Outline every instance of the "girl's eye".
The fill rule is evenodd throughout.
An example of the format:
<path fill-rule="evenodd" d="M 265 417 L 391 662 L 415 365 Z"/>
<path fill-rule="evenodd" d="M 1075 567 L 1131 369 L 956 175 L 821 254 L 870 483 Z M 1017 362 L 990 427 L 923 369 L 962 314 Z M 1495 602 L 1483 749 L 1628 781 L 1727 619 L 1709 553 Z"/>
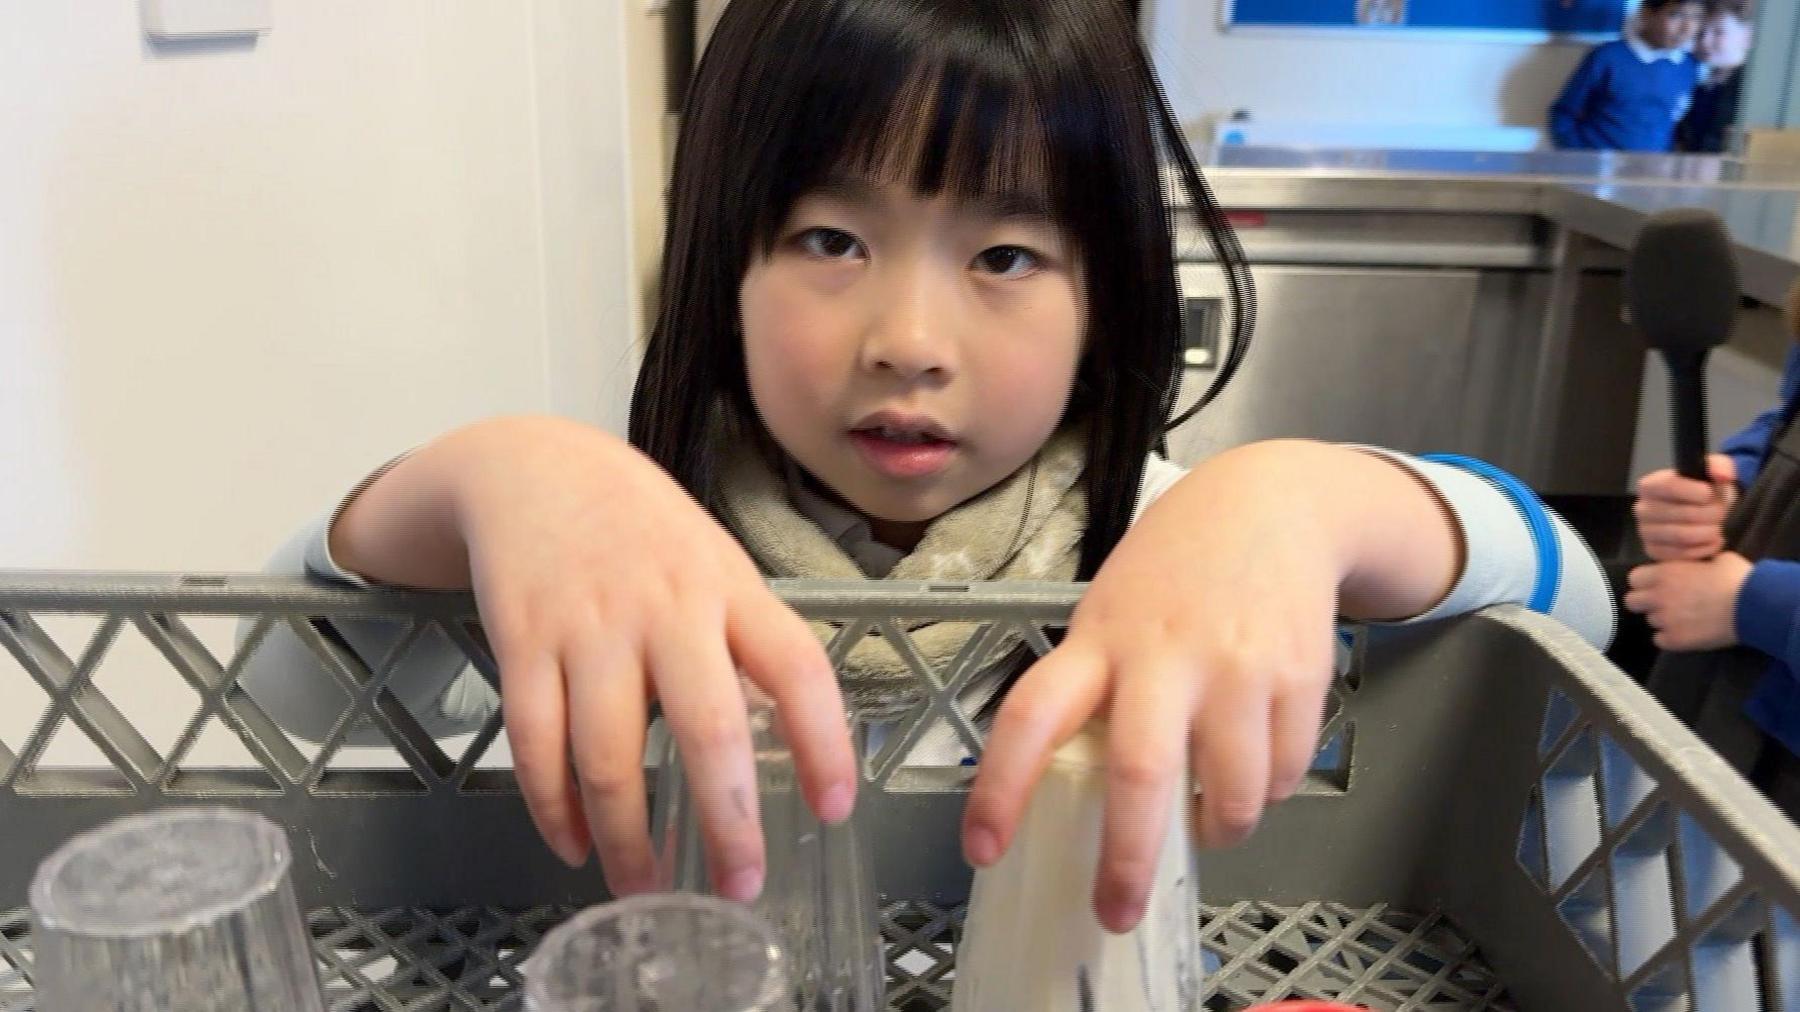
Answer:
<path fill-rule="evenodd" d="M 861 243 L 855 236 L 841 230 L 824 227 L 806 229 L 795 238 L 802 252 L 817 259 L 838 260 L 864 256 Z"/>
<path fill-rule="evenodd" d="M 1041 258 L 1031 250 L 1018 246 L 1005 245 L 993 247 L 983 251 L 975 257 L 975 265 L 981 270 L 998 276 L 1015 278 L 1029 275 L 1041 267 Z"/>

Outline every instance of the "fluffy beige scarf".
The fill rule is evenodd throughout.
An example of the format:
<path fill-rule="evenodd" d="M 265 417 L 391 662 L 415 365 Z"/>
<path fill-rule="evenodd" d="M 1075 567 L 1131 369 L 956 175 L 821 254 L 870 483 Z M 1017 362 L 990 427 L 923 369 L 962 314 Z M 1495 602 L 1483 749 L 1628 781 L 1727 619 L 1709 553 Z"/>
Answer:
<path fill-rule="evenodd" d="M 1078 427 L 1059 431 L 1030 462 L 996 485 L 932 521 L 920 543 L 884 578 L 891 581 L 966 582 L 989 581 L 1072 581 L 1076 575 L 1082 536 L 1087 524 L 1087 499 L 1082 477 L 1086 461 L 1086 434 Z M 768 577 L 827 580 L 867 580 L 851 557 L 793 505 L 787 483 L 757 450 L 738 441 L 722 477 L 722 519 Z M 893 710 L 915 704 L 920 697 L 905 661 L 883 637 L 871 635 L 851 649 L 840 670 L 848 702 L 864 712 Z M 968 622 L 919 622 L 906 628 L 925 662 L 940 674 L 979 629 Z M 993 679 L 978 676 L 963 700 L 965 707 L 979 706 L 993 690 Z M 1005 656 L 1020 640 L 1011 633 L 993 642 L 982 663 L 989 664 Z M 835 630 L 821 622 L 814 626 L 827 640 Z"/>

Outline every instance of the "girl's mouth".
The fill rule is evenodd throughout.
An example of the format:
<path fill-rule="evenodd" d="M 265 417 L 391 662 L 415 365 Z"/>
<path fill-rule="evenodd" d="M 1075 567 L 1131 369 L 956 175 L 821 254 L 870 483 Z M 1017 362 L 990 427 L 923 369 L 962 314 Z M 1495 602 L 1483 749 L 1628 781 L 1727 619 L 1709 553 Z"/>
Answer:
<path fill-rule="evenodd" d="M 863 459 L 879 473 L 894 479 L 916 479 L 928 477 L 942 471 L 949 463 L 957 448 L 955 441 L 912 429 L 877 425 L 850 431 L 850 437 Z"/>

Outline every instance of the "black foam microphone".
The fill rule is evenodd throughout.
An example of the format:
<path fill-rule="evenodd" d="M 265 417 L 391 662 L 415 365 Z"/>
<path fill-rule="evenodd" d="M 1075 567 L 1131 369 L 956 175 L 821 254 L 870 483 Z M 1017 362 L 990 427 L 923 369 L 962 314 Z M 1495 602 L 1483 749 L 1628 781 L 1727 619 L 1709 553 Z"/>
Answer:
<path fill-rule="evenodd" d="M 1702 209 L 1682 208 L 1659 212 L 1646 222 L 1633 245 L 1625 279 L 1625 296 L 1631 319 L 1653 349 L 1660 351 L 1669 369 L 1674 423 L 1673 437 L 1677 470 L 1685 477 L 1709 482 L 1706 464 L 1707 445 L 1704 372 L 1708 352 L 1729 339 L 1739 302 L 1738 276 L 1731 241 L 1716 213 Z"/>

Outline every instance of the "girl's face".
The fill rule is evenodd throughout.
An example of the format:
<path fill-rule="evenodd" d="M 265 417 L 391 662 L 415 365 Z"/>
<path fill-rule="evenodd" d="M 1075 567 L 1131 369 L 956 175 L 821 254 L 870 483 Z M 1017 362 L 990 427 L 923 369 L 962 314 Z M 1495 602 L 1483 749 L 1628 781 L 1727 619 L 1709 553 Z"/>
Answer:
<path fill-rule="evenodd" d="M 1071 393 L 1085 330 L 1082 281 L 1073 244 L 1030 198 L 970 202 L 948 195 L 923 198 L 906 185 L 843 177 L 799 199 L 769 256 L 755 256 L 739 291 L 748 379 L 756 411 L 774 438 L 805 470 L 873 520 L 882 540 L 915 538 L 925 523 L 993 486 L 1028 462 L 1058 426 Z"/>

